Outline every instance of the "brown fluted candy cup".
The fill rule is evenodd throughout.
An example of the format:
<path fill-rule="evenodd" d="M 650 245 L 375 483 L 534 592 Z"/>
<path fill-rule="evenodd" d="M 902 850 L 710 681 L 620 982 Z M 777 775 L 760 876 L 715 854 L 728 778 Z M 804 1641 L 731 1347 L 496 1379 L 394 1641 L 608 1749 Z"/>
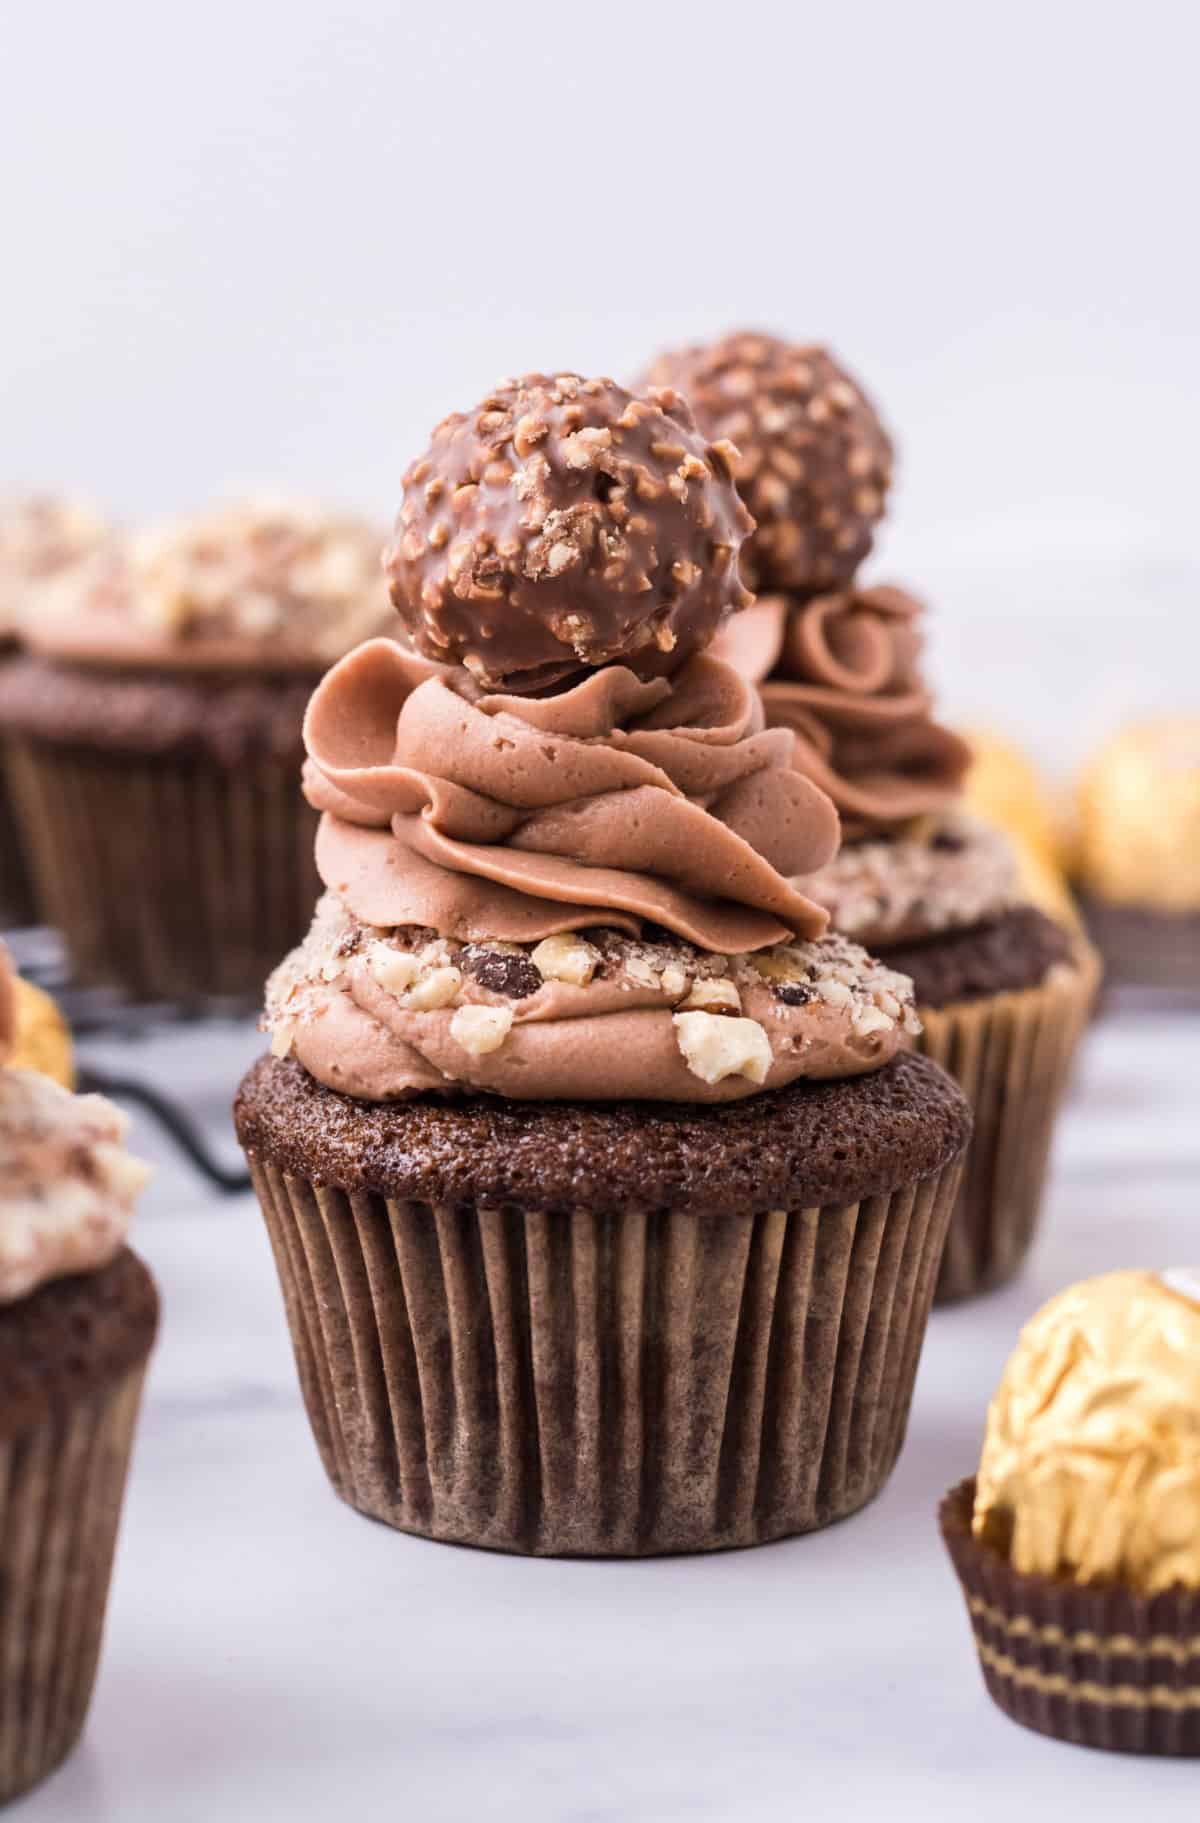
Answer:
<path fill-rule="evenodd" d="M 939 1517 L 943 1538 L 961 1584 L 986 1686 L 996 1705 L 1019 1724 L 1066 1742 L 1114 1751 L 1165 1756 L 1200 1756 L 1200 1592 L 1178 1586 L 1150 1596 L 1121 1585 L 1084 1586 L 1071 1580 L 1018 1572 L 996 1548 L 971 1534 L 975 1481 L 961 1482 L 942 1502 Z"/>
<path fill-rule="evenodd" d="M 319 1086 L 294 1060 L 262 1059 L 242 1083 L 235 1114 L 275 1253 L 305 1401 L 323 1462 L 337 1493 L 364 1513 L 427 1537 L 530 1554 L 637 1555 L 749 1545 L 831 1524 L 878 1494 L 899 1452 L 970 1118 L 963 1095 L 933 1063 L 904 1054 L 871 1076 L 794 1087 L 725 1105 L 519 1103 L 489 1097 L 368 1105 Z"/>

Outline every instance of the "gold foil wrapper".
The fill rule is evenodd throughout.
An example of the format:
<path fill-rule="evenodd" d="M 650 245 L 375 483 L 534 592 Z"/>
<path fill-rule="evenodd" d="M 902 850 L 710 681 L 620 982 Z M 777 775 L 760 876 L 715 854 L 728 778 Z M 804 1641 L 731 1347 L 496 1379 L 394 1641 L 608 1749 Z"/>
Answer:
<path fill-rule="evenodd" d="M 1099 899 L 1176 913 L 1200 912 L 1200 717 L 1176 717 L 1141 723 L 1122 731 L 1096 756 L 1080 782 L 1078 874 L 1083 885 Z"/>
<path fill-rule="evenodd" d="M 48 994 L 18 977 L 14 982 L 15 1004 L 15 1025 L 12 1054 L 8 1060 L 13 1067 L 38 1071 L 48 1076 L 65 1088 L 73 1090 L 75 1083 L 73 1049 L 69 1029 L 63 1015 Z"/>
<path fill-rule="evenodd" d="M 1025 1328 L 991 1405 L 976 1490 L 972 1530 L 1005 1555 L 1015 1570 L 1088 1584 L 1123 1583 L 1147 1595 L 1178 1585 L 1200 1589 L 1200 1272 L 1121 1271 L 1080 1283 L 1049 1302 Z"/>

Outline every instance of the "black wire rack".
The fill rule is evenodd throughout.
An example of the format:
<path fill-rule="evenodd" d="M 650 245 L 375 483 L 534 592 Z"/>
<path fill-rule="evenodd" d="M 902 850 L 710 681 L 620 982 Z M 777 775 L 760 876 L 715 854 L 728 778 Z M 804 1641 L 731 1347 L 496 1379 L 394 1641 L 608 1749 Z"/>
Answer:
<path fill-rule="evenodd" d="M 81 985 L 73 979 L 63 946 L 53 931 L 39 928 L 4 932 L 4 939 L 22 976 L 50 993 L 77 1037 L 100 1036 L 136 1039 L 207 1016 L 230 1016 L 245 1009 L 230 1007 L 187 1009 L 169 1005 L 132 1004 L 111 989 Z M 114 1100 L 135 1106 L 152 1118 L 194 1170 L 222 1194 L 239 1194 L 251 1186 L 246 1170 L 228 1165 L 217 1155 L 202 1130 L 177 1101 L 132 1073 L 114 1074 L 81 1061 L 76 1074 L 80 1091 L 101 1093 Z"/>

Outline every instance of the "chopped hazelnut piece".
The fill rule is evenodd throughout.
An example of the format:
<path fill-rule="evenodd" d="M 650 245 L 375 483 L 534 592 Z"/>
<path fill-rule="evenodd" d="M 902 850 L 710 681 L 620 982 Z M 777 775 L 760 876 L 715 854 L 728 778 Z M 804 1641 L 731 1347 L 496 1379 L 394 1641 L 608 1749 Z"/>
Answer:
<path fill-rule="evenodd" d="M 510 1008 L 475 1005 L 465 1005 L 456 1010 L 450 1022 L 450 1035 L 462 1048 L 475 1055 L 485 1055 L 495 1051 L 503 1045 L 513 1025 L 513 1013 Z"/>
<path fill-rule="evenodd" d="M 734 983 L 726 978 L 700 978 L 694 981 L 691 990 L 682 1005 L 687 1008 L 704 1009 L 723 1007 L 739 1012 L 741 1008 L 740 994 Z"/>
<path fill-rule="evenodd" d="M 545 979 L 563 981 L 580 987 L 589 984 L 601 959 L 600 952 L 592 944 L 572 933 L 558 933 L 542 940 L 531 953 L 531 960 Z"/>
<path fill-rule="evenodd" d="M 406 1004 L 417 1010 L 434 1010 L 448 1005 L 457 996 L 462 984 L 462 973 L 456 966 L 436 967 L 420 978 L 410 990 L 406 998 Z"/>
<path fill-rule="evenodd" d="M 674 1014 L 677 1042 L 689 1070 L 709 1084 L 715 1084 L 732 1075 L 740 1075 L 757 1084 L 764 1083 L 772 1061 L 770 1044 L 764 1028 L 751 1019 L 712 1014 L 696 1010 Z"/>
<path fill-rule="evenodd" d="M 380 986 L 390 993 L 399 997 L 411 987 L 419 972 L 419 964 L 416 956 L 410 952 L 394 950 L 385 944 L 377 943 L 372 946 L 369 955 L 369 966 L 373 976 Z"/>

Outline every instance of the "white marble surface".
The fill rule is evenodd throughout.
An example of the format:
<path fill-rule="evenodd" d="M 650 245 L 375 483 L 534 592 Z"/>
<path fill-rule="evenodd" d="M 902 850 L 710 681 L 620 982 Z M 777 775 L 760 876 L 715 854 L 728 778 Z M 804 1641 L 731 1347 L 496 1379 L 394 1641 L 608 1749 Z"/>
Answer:
<path fill-rule="evenodd" d="M 1060 1129 L 1044 1237 L 1018 1285 L 979 1304 L 934 1316 L 904 1454 L 890 1486 L 871 1509 L 830 1532 L 744 1554 L 635 1563 L 542 1563 L 447 1548 L 395 1535 L 342 1507 L 328 1490 L 301 1410 L 267 1241 L 250 1196 L 215 1201 L 139 1121 L 138 1140 L 163 1162 L 137 1235 L 163 1286 L 165 1313 L 132 1480 L 96 1700 L 84 1742 L 69 1764 L 20 1809 L 31 1823 L 300 1823 L 332 1817 L 599 1822 L 611 1820 L 970 1817 L 974 1823 L 1056 1815 L 1127 1821 L 1134 1806 L 1152 1805 L 1157 1822 L 1196 1817 L 1197 1768 L 1089 1754 L 1017 1730 L 987 1701 L 933 1516 L 940 1493 L 974 1466 L 984 1405 L 1022 1318 L 1066 1280 L 1120 1264 L 1200 1261 L 1200 1127 L 1196 1098 L 1200 1018 L 1124 1011 L 1092 1029 L 1073 1101 Z M 91 1044 L 91 1059 L 173 1085 L 216 1128 L 238 1072 L 260 1043 L 247 1028 L 180 1030 L 145 1044 Z"/>

